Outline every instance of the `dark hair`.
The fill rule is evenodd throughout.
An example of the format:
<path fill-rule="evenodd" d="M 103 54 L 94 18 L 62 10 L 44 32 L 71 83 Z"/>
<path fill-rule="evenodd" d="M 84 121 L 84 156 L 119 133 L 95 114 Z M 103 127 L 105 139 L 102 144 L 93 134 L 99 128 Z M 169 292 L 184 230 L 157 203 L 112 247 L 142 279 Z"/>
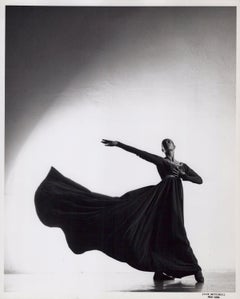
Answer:
<path fill-rule="evenodd" d="M 175 148 L 175 145 L 173 141 L 171 139 L 167 138 L 165 139 L 163 139 L 162 142 L 162 149 L 166 149 L 166 147 L 167 143 L 171 142 L 171 144 L 172 142 Z"/>

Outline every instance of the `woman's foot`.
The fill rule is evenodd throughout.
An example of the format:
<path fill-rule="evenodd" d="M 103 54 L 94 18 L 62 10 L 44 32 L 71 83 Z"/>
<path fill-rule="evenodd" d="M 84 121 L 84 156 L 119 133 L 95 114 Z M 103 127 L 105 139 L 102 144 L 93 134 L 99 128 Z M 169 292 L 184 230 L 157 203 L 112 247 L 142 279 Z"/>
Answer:
<path fill-rule="evenodd" d="M 174 277 L 170 276 L 167 275 L 161 272 L 155 272 L 154 277 L 153 275 L 153 280 L 156 281 L 172 280 L 174 280 Z"/>
<path fill-rule="evenodd" d="M 199 271 L 195 274 L 195 280 L 199 283 L 203 283 L 204 282 L 204 278 L 201 270 Z"/>

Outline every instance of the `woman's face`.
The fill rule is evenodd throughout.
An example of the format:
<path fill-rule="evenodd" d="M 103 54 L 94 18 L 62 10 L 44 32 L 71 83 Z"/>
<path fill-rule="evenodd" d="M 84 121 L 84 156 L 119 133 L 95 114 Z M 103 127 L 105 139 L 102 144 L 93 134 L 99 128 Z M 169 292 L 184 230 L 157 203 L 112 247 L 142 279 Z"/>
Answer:
<path fill-rule="evenodd" d="M 164 139 L 162 143 L 162 149 L 164 153 L 165 151 L 165 153 L 170 151 L 174 151 L 175 147 L 175 145 L 171 139 Z"/>

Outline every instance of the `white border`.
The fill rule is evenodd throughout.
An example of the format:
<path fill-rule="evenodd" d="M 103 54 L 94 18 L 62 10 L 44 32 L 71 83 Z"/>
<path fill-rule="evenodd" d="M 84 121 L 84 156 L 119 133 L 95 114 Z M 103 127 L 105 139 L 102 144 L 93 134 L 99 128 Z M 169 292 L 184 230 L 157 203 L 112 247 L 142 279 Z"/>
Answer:
<path fill-rule="evenodd" d="M 235 6 L 239 5 L 239 0 L 68 0 L 70 1 L 64 0 L 53 0 L 45 1 L 41 0 L 29 1 L 20 1 L 17 0 L 13 1 L 1 1 L 1 6 L 10 5 L 20 5 L 18 6 L 27 5 L 32 5 L 32 6 L 36 5 L 47 6 Z"/>
<path fill-rule="evenodd" d="M 236 162 L 236 212 L 236 240 L 237 244 L 236 257 L 236 292 L 232 293 L 225 293 L 225 296 L 220 298 L 240 298 L 240 278 L 239 274 L 240 268 L 240 259 L 239 255 L 240 249 L 239 243 L 240 239 L 239 233 L 240 221 L 239 219 L 240 215 L 240 189 L 239 185 L 240 181 L 240 143 L 239 139 L 240 135 L 240 72 L 240 41 L 239 39 L 240 25 L 239 15 L 240 11 L 240 0 L 187 0 L 183 1 L 179 0 L 121 0 L 89 0 L 81 1 L 71 0 L 45 1 L 41 0 L 35 1 L 4 1 L 0 0 L 0 95 L 0 172 L 0 299 L 11 298 L 27 299 L 30 298 L 55 298 L 59 299 L 64 298 L 83 298 L 83 295 L 73 294 L 43 293 L 15 293 L 4 292 L 4 250 L 3 246 L 4 234 L 4 217 L 3 212 L 4 190 L 4 135 L 5 113 L 4 98 L 5 100 L 5 85 L 4 81 L 5 63 L 5 6 L 10 5 L 23 6 L 21 5 L 44 6 L 233 6 L 237 8 L 237 49 L 236 53 L 237 57 L 236 98 Z M 96 295 L 90 294 L 86 294 L 84 298 L 161 298 L 208 298 L 200 293 L 154 293 L 150 292 L 134 293 L 110 293 L 104 292 Z"/>

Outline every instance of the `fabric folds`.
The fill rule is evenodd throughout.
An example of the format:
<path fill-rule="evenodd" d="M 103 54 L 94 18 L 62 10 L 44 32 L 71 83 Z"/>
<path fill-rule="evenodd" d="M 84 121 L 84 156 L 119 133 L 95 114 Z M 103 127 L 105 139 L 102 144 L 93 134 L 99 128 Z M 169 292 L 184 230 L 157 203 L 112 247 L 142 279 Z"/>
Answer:
<path fill-rule="evenodd" d="M 50 227 L 58 227 L 63 230 L 69 247 L 74 253 L 79 254 L 89 250 L 99 250 L 117 260 L 127 263 L 131 266 L 142 271 L 163 272 L 169 275 L 180 278 L 185 276 L 194 274 L 201 269 L 190 245 L 184 226 L 183 203 L 183 186 L 180 178 L 167 173 L 157 185 L 148 186 L 130 191 L 119 197 L 112 197 L 97 193 L 91 191 L 61 174 L 57 169 L 51 167 L 50 171 L 35 192 L 35 205 L 37 214 L 42 223 Z"/>

